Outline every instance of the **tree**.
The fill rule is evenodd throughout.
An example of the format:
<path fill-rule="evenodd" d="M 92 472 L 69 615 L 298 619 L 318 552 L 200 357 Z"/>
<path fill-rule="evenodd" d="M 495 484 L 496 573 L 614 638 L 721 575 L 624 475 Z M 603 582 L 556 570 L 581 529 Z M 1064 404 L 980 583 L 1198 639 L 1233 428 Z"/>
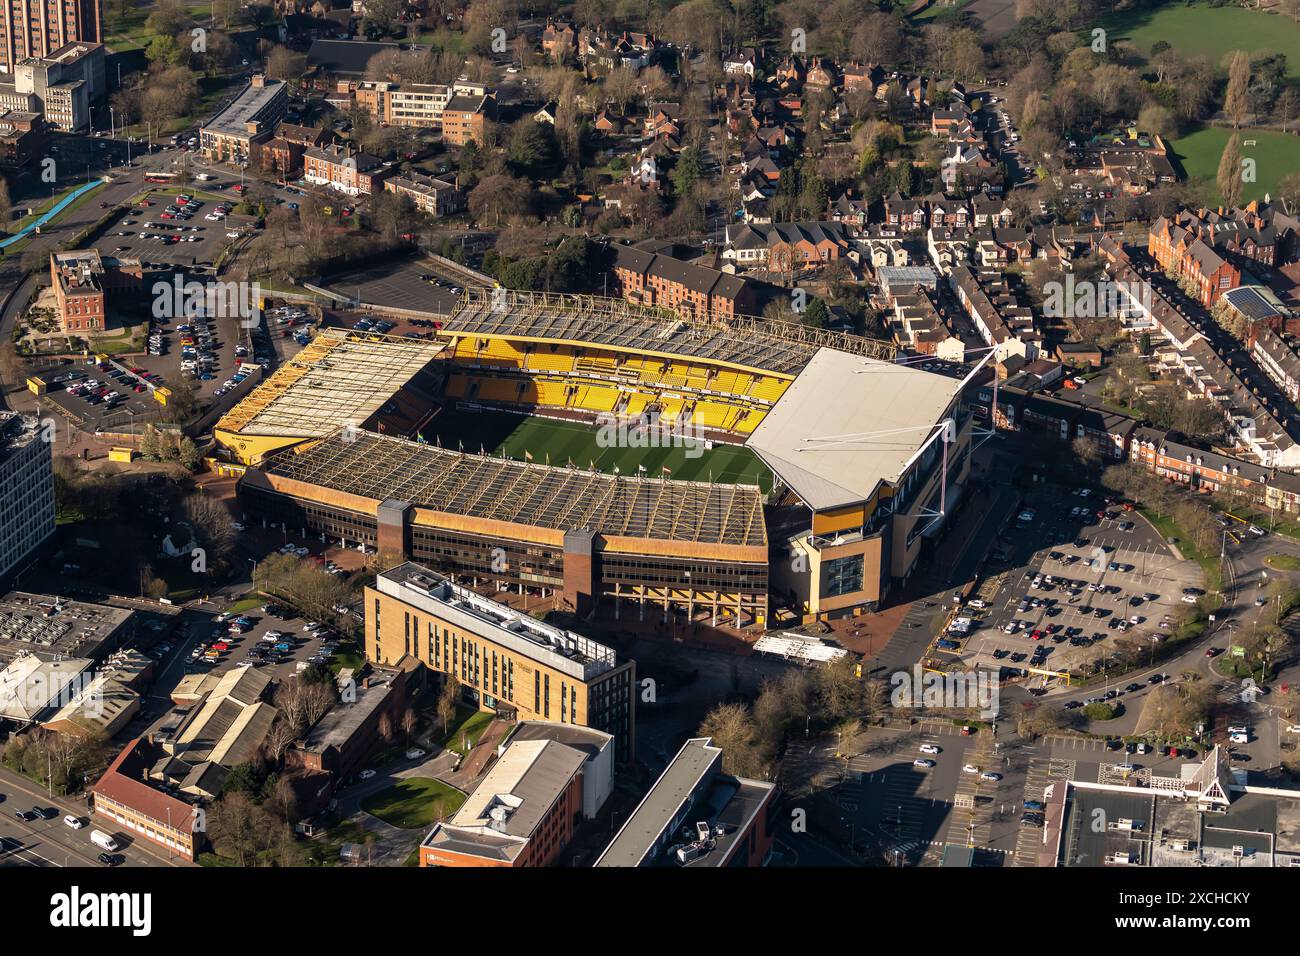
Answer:
<path fill-rule="evenodd" d="M 671 175 L 675 193 L 679 196 L 687 196 L 704 176 L 699 147 L 688 146 L 679 154 Z"/>
<path fill-rule="evenodd" d="M 715 745 L 722 749 L 724 771 L 733 775 L 761 779 L 766 779 L 769 771 L 768 756 L 758 742 L 756 726 L 748 706 L 742 703 L 723 703 L 715 706 L 706 716 L 699 729 L 699 735 L 711 737 Z"/>
<path fill-rule="evenodd" d="M 223 29 L 227 29 L 240 18 L 241 8 L 240 0 L 211 0 L 211 9 L 214 22 L 219 23 Z"/>
<path fill-rule="evenodd" d="M 265 72 L 269 78 L 284 80 L 293 80 L 302 76 L 306 60 L 304 55 L 277 44 L 267 56 Z"/>
<path fill-rule="evenodd" d="M 1241 140 L 1239 133 L 1234 131 L 1229 138 L 1218 168 L 1216 181 L 1225 206 L 1231 208 L 1237 205 L 1242 193 L 1242 182 L 1241 175 L 1242 169 Z"/>
<path fill-rule="evenodd" d="M 160 451 L 161 447 L 158 433 L 152 424 L 147 424 L 139 444 L 139 451 L 142 457 L 147 460 L 154 461 L 160 460 Z"/>
<path fill-rule="evenodd" d="M 178 447 L 178 462 L 186 469 L 192 471 L 196 469 L 201 459 L 200 453 L 195 443 L 186 435 L 181 440 Z"/>
<path fill-rule="evenodd" d="M 449 731 L 449 725 L 456 715 L 456 704 L 458 693 L 458 688 L 455 680 L 448 674 L 444 678 L 437 702 L 436 709 L 437 716 L 442 724 L 444 737 Z"/>
<path fill-rule="evenodd" d="M 1238 50 L 1233 52 L 1229 70 L 1229 75 L 1224 105 L 1224 109 L 1236 129 L 1240 127 L 1250 111 L 1250 100 L 1249 93 L 1251 70 L 1249 55 L 1244 51 Z"/>
<path fill-rule="evenodd" d="M 1102 454 L 1096 443 L 1088 439 L 1080 437 L 1072 441 L 1072 449 L 1076 457 L 1090 468 L 1094 467 L 1102 461 Z"/>
<path fill-rule="evenodd" d="M 500 225 L 503 214 L 527 212 L 530 190 L 526 183 L 510 175 L 500 174 L 484 178 L 470 193 L 468 199 L 469 208 L 472 215 L 481 221 L 490 219 L 493 225 Z"/>

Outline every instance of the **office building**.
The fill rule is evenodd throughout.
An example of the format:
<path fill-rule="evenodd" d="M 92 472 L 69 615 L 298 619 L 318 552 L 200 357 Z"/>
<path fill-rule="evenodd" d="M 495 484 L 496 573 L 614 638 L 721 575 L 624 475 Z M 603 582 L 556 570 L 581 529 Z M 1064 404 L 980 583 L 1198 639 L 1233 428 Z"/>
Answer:
<path fill-rule="evenodd" d="M 38 548 L 53 535 L 55 528 L 55 509 L 52 464 L 52 443 L 36 418 L 6 412 L 0 414 L 0 584 L 11 582 L 14 575 L 33 559 Z"/>
<path fill-rule="evenodd" d="M 74 41 L 102 42 L 102 5 L 100 0 L 4 0 L 0 7 L 0 72 L 12 74 L 20 62 L 35 57 L 44 57 Z"/>
<path fill-rule="evenodd" d="M 465 701 L 508 718 L 550 720 L 602 730 L 616 737 L 618 762 L 631 759 L 634 723 L 635 662 L 619 662 L 614 650 L 584 636 L 545 623 L 474 592 L 421 565 L 408 562 L 379 574 L 373 587 L 365 588 L 365 652 L 369 661 L 390 664 L 410 655 L 435 672 L 457 681 Z"/>

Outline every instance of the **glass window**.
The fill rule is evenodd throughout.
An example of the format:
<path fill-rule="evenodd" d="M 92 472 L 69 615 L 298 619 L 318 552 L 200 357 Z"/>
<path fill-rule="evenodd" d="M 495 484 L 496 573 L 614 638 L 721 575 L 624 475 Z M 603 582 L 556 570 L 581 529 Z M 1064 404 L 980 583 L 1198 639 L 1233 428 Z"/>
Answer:
<path fill-rule="evenodd" d="M 827 561 L 825 567 L 825 585 L 823 589 L 824 596 L 831 597 L 858 592 L 862 589 L 864 560 L 864 555 L 852 555 Z"/>

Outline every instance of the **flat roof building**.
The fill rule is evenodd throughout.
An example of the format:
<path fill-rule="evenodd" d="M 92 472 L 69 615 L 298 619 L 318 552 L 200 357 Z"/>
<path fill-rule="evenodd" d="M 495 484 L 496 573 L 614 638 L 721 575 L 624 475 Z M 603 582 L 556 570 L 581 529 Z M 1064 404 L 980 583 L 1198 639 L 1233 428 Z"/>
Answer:
<path fill-rule="evenodd" d="M 552 626 L 474 592 L 421 565 L 408 562 L 378 574 L 374 587 L 365 588 L 365 654 L 374 663 L 393 663 L 409 655 L 461 687 L 463 698 L 481 709 L 520 719 L 539 719 L 594 728 L 611 734 L 617 741 L 618 762 L 631 760 L 634 731 L 635 662 L 620 662 L 614 650 L 580 634 Z"/>
<path fill-rule="evenodd" d="M 288 96 L 287 82 L 257 74 L 250 79 L 248 85 L 223 109 L 200 129 L 200 148 L 207 159 L 237 165 L 253 161 L 253 146 L 270 139 L 286 108 Z"/>
<path fill-rule="evenodd" d="M 94 662 L 85 658 L 63 658 L 51 660 L 30 653 L 11 660 L 0 672 L 0 721 L 8 721 L 22 728 L 46 719 L 63 707 L 66 702 L 78 695 L 88 681 L 88 676 Z"/>
<path fill-rule="evenodd" d="M 46 56 L 75 41 L 97 43 L 102 40 L 102 3 L 98 0 L 42 0 L 38 4 L 25 0 L 4 0 L 0 12 L 0 72 L 12 74 L 19 63 L 28 58 Z"/>
<path fill-rule="evenodd" d="M 765 866 L 774 841 L 768 819 L 776 789 L 774 784 L 726 775 L 722 770 L 722 749 L 712 744 L 711 738 L 692 738 L 685 743 L 594 865 L 598 867 L 632 867 L 678 865 L 700 867 Z"/>
<path fill-rule="evenodd" d="M 545 866 L 551 864 L 570 842 L 582 805 L 582 770 L 587 758 L 582 751 L 553 740 L 524 740 L 511 742 L 453 817 L 436 825 L 419 847 L 420 866 Z"/>
<path fill-rule="evenodd" d="M 37 417 L 0 411 L 0 588 L 13 581 L 14 575 L 33 560 L 39 548 L 53 536 L 55 528 L 55 508 L 52 463 L 52 442 Z"/>
<path fill-rule="evenodd" d="M 135 634 L 135 612 L 131 609 L 66 599 L 61 596 L 12 591 L 0 598 L 0 663 L 30 653 L 46 659 L 65 658 L 86 658 L 100 663 L 112 652 L 126 644 Z"/>
<path fill-rule="evenodd" d="M 347 777 L 361 768 L 365 761 L 382 742 L 379 732 L 379 725 L 384 714 L 388 714 L 396 726 L 400 710 L 407 700 L 406 685 L 407 669 L 372 666 L 371 671 L 352 684 L 352 697 L 330 709 L 311 729 L 290 755 L 291 760 L 304 767 L 333 774 L 336 780 Z"/>

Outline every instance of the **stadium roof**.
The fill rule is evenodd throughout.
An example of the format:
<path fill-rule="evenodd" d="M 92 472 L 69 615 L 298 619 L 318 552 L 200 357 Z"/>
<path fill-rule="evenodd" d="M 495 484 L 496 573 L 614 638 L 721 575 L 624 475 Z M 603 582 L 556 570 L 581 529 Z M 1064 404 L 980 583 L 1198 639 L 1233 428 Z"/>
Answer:
<path fill-rule="evenodd" d="M 326 435 L 349 423 L 359 426 L 434 358 L 444 347 L 443 343 L 393 338 L 371 341 L 341 329 L 322 329 L 309 345 L 281 367 L 218 422 L 216 429 L 245 434 L 308 438 Z"/>
<path fill-rule="evenodd" d="M 745 442 L 812 510 L 823 510 L 867 501 L 881 482 L 897 482 L 943 416 L 961 386 L 954 378 L 821 348 Z"/>
<path fill-rule="evenodd" d="M 796 374 L 812 357 L 818 347 L 827 346 L 860 354 L 879 354 L 884 344 L 865 338 L 824 331 L 796 324 L 743 316 L 685 319 L 674 313 L 632 305 L 621 300 L 586 296 L 533 294 L 501 289 L 488 290 L 468 289 L 461 307 L 445 321 L 442 333 L 562 342 L 690 358 L 787 375 Z"/>
<path fill-rule="evenodd" d="M 361 431 L 345 438 L 341 431 L 303 451 L 281 453 L 264 464 L 263 473 L 379 502 L 394 499 L 437 511 L 557 530 L 586 529 L 603 535 L 766 547 L 761 494 L 758 487 L 614 476 L 592 471 L 462 453 L 412 441 Z"/>

